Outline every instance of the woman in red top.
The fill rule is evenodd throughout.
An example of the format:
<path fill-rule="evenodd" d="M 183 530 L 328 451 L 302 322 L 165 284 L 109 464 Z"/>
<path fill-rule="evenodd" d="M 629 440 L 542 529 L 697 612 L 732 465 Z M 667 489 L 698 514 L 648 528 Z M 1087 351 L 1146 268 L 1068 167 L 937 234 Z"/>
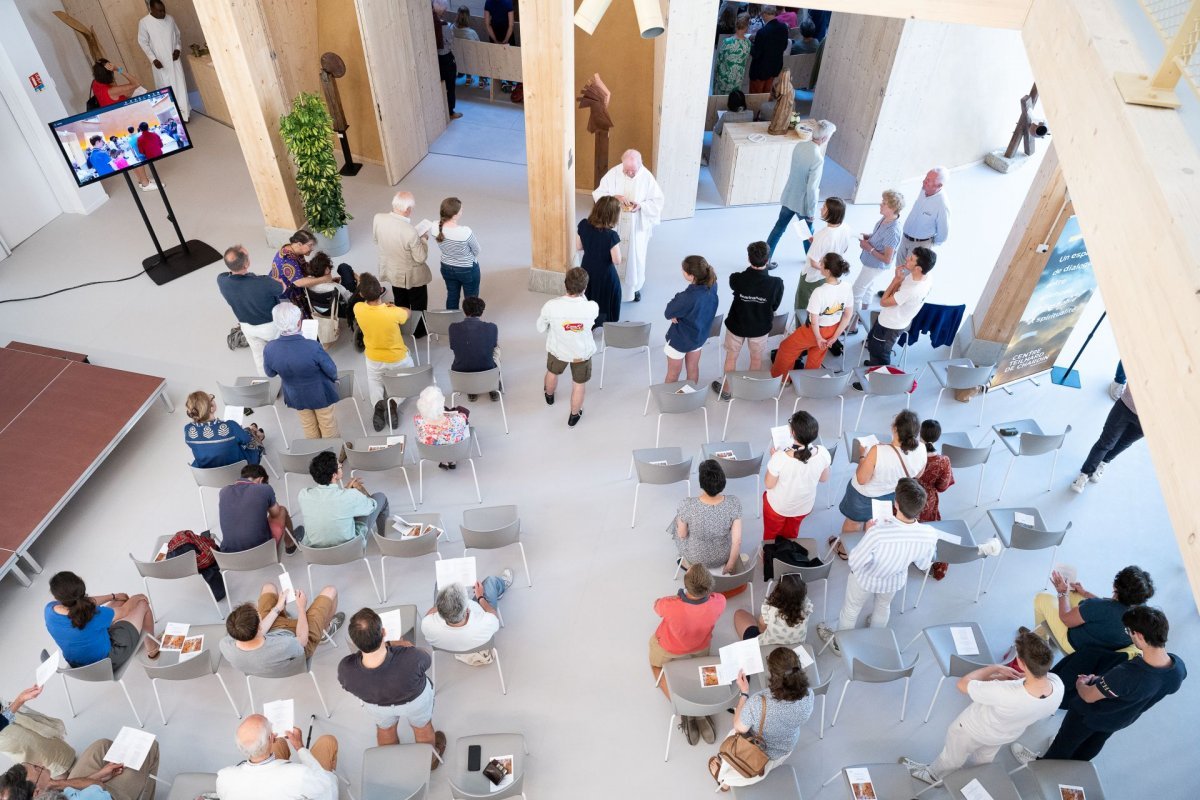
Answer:
<path fill-rule="evenodd" d="M 93 66 L 93 81 L 90 88 L 99 106 L 103 108 L 128 99 L 139 87 L 139 81 L 132 75 L 118 68 L 111 61 L 99 60 Z M 143 192 L 159 188 L 151 179 L 145 167 L 139 167 L 132 171 Z"/>
<path fill-rule="evenodd" d="M 920 522 L 941 521 L 939 495 L 955 483 L 949 458 L 936 452 L 934 445 L 940 437 L 942 431 L 939 421 L 930 419 L 923 422 L 921 426 L 921 438 L 927 448 L 928 456 L 925 469 L 918 477 L 918 481 L 926 489 L 927 495 L 926 505 L 918 518 Z M 948 564 L 944 562 L 934 562 L 930 574 L 937 580 L 942 580 L 948 568 Z"/>

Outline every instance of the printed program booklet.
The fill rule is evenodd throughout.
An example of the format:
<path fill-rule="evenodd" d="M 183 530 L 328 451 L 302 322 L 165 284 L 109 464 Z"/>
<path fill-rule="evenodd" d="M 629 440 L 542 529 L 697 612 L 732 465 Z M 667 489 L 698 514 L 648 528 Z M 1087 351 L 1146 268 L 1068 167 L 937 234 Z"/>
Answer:
<path fill-rule="evenodd" d="M 873 785 L 869 772 L 866 768 L 846 768 L 845 772 L 853 800 L 880 800 Z"/>

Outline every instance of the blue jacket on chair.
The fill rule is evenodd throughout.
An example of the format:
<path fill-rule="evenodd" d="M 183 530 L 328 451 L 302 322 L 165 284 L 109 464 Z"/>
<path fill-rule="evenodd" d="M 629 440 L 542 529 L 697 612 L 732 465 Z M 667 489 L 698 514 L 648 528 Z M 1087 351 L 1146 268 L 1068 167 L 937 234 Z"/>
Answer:
<path fill-rule="evenodd" d="M 268 343 L 264 349 L 263 358 L 265 371 L 269 377 L 281 376 L 285 403 L 288 407 L 299 410 L 315 410 L 329 407 L 338 401 L 339 395 L 336 383 L 338 374 L 336 365 L 318 341 L 308 339 L 297 333 L 282 336 Z"/>

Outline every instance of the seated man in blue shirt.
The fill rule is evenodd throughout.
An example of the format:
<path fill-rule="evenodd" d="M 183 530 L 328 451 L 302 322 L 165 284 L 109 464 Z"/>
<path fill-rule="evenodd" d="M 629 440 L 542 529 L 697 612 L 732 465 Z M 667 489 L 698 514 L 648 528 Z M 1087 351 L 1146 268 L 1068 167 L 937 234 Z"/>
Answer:
<path fill-rule="evenodd" d="M 487 306 L 481 297 L 465 297 L 462 304 L 465 320 L 449 325 L 449 341 L 454 357 L 451 369 L 460 372 L 482 372 L 496 368 L 498 359 L 498 327 L 493 323 L 481 321 L 481 316 Z M 490 400 L 495 401 L 499 400 L 499 392 L 494 390 L 489 392 Z M 469 394 L 468 401 L 475 402 L 477 395 Z"/>
<path fill-rule="evenodd" d="M 241 469 L 240 480 L 221 489 L 219 495 L 219 512 L 222 538 L 221 543 L 221 552 L 241 552 L 260 545 L 273 538 L 278 543 L 286 531 L 288 535 L 287 554 L 295 552 L 292 520 L 286 507 L 278 503 L 273 488 L 268 485 L 268 474 L 260 464 L 249 464 Z"/>
<path fill-rule="evenodd" d="M 317 485 L 303 490 L 298 495 L 301 514 L 305 524 L 297 528 L 296 537 L 310 547 L 331 547 L 350 541 L 356 536 L 366 537 L 369 522 L 373 521 L 381 536 L 385 531 L 390 510 L 388 500 L 383 493 L 370 494 L 358 478 L 353 478 L 342 487 L 343 471 L 336 454 L 326 451 L 314 456 L 310 465 L 310 475 Z"/>

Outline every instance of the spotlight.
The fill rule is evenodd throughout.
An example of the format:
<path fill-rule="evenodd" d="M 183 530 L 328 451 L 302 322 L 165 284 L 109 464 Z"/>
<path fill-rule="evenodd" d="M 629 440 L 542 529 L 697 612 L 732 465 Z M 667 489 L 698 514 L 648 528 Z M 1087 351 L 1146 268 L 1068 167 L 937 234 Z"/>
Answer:
<path fill-rule="evenodd" d="M 612 0 L 583 0 L 574 18 L 574 24 L 589 35 L 593 34 L 597 25 L 605 14 Z"/>
<path fill-rule="evenodd" d="M 662 8 L 659 0 L 633 0 L 641 37 L 647 39 L 654 38 L 662 34 L 665 28 L 662 13 Z"/>

